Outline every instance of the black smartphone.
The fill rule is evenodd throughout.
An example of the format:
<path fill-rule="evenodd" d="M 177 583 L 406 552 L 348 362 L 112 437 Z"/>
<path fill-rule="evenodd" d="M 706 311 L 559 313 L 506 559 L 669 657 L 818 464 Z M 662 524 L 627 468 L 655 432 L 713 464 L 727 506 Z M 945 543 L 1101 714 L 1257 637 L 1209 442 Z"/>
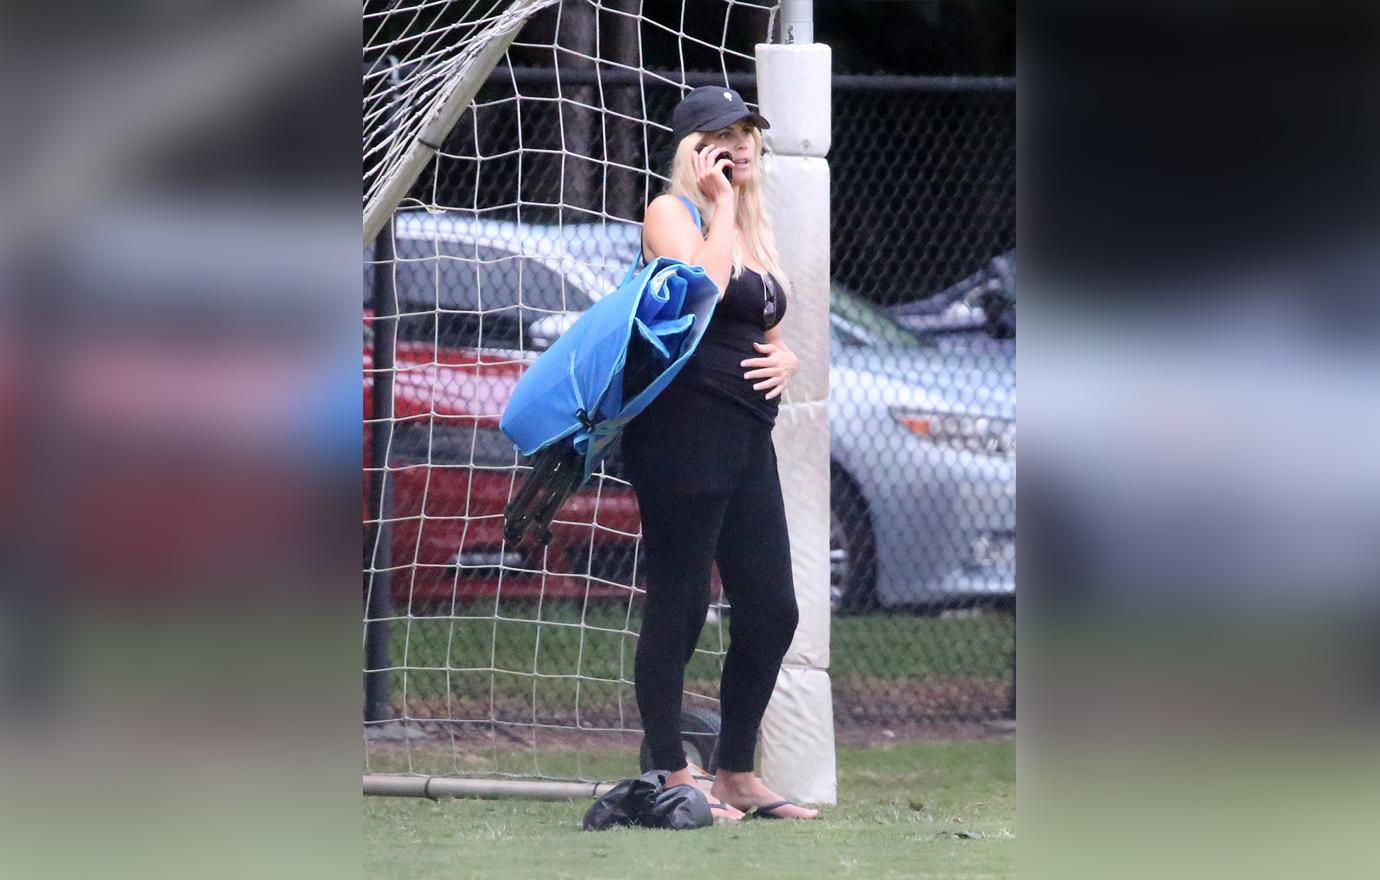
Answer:
<path fill-rule="evenodd" d="M 727 150 L 722 150 L 715 156 L 714 161 L 717 162 L 721 159 L 727 158 L 732 161 L 732 153 Z M 732 175 L 733 168 L 731 164 L 724 168 L 723 172 L 728 181 L 731 183 L 733 178 Z"/>

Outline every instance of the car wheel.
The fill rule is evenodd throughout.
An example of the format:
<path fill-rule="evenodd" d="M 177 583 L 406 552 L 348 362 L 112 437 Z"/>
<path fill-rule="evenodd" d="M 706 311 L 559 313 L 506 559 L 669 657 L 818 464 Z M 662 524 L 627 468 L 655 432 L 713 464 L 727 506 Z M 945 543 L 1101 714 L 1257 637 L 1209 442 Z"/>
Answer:
<path fill-rule="evenodd" d="M 721 724 L 719 715 L 708 709 L 693 707 L 681 710 L 682 743 L 688 762 L 704 769 L 711 774 L 717 771 L 718 741 Z M 659 768 L 654 767 L 649 745 L 644 738 L 640 752 L 640 766 L 643 773 Z"/>
<path fill-rule="evenodd" d="M 846 613 L 876 607 L 876 553 L 869 512 L 860 492 L 840 470 L 831 467 L 830 522 L 830 584 L 831 610 L 835 613 Z"/>

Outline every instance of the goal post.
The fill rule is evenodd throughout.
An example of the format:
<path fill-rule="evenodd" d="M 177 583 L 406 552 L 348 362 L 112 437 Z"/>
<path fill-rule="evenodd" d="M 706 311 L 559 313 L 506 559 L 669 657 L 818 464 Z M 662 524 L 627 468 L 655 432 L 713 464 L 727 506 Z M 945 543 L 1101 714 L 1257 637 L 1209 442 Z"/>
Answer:
<path fill-rule="evenodd" d="M 401 36 L 369 46 L 370 12 L 365 10 L 366 51 L 384 49 L 401 50 L 413 71 L 404 78 L 397 77 L 399 62 L 396 54 L 376 61 L 365 70 L 365 128 L 364 159 L 366 167 L 375 162 L 374 185 L 366 188 L 362 238 L 365 246 L 372 242 L 481 87 L 531 15 L 561 0 L 511 0 L 493 4 L 488 14 L 445 24 L 440 14 L 418 26 L 425 6 L 444 7 L 450 3 L 411 3 L 375 11 L 375 35 L 385 34 L 388 20 L 413 13 Z M 470 31 L 447 47 L 445 40 L 463 23 Z M 373 90 L 374 106 L 370 107 L 370 80 L 388 77 L 388 85 Z"/>

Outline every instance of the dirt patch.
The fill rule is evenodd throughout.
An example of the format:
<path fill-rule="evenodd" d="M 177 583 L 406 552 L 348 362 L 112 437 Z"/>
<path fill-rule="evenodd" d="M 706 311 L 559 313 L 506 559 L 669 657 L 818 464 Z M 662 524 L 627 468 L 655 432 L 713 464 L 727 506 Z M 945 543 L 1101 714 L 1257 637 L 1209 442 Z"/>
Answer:
<path fill-rule="evenodd" d="M 1003 679 L 916 682 L 860 678 L 835 681 L 833 690 L 836 726 L 888 727 L 996 720 L 1008 715 L 1012 684 Z"/>

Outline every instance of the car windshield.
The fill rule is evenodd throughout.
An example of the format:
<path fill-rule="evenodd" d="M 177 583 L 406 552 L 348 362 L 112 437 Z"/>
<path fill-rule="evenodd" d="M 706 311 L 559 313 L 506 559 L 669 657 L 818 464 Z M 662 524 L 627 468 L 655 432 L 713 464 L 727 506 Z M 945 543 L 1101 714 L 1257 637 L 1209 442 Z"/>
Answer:
<path fill-rule="evenodd" d="M 919 347 L 928 345 L 926 341 L 898 322 L 877 305 L 844 288 L 834 285 L 831 289 L 831 313 L 847 325 L 848 335 L 860 344 L 881 344 Z"/>

